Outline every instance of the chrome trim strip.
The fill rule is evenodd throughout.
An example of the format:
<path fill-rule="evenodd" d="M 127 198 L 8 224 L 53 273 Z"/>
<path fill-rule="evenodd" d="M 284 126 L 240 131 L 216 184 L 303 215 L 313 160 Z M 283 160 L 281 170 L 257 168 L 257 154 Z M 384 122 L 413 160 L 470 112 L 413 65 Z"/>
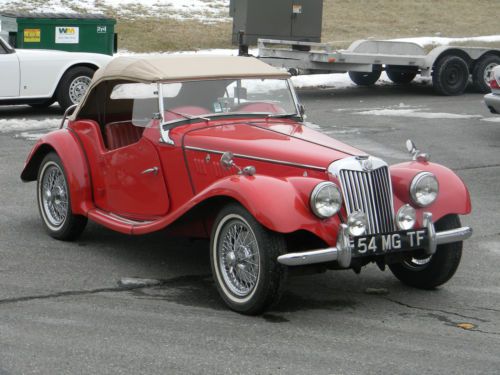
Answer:
<path fill-rule="evenodd" d="M 294 167 L 313 169 L 321 171 L 326 171 L 328 168 L 316 166 L 296 163 L 266 158 L 255 156 L 234 153 L 233 156 L 239 158 L 249 159 L 252 160 L 261 161 L 290 166 L 296 166 Z M 224 151 L 215 150 L 202 148 L 191 146 L 184 146 L 184 148 L 189 150 L 205 152 L 223 155 Z"/>

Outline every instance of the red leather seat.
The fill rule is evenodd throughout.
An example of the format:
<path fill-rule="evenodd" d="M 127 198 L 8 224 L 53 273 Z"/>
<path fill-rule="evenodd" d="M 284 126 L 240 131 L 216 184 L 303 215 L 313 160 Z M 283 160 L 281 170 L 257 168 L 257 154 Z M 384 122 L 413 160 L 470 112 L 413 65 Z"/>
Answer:
<path fill-rule="evenodd" d="M 130 122 L 118 122 L 116 123 L 110 123 L 105 126 L 105 131 L 107 146 L 109 150 L 116 149 L 122 147 L 138 142 L 142 135 L 144 128 L 132 125 Z"/>

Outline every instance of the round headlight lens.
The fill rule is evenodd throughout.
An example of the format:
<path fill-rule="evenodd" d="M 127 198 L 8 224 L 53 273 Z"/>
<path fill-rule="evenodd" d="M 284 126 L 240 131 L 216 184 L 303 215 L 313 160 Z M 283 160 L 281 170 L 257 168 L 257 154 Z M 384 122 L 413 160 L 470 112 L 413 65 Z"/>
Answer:
<path fill-rule="evenodd" d="M 413 228 L 415 224 L 416 220 L 416 212 L 414 208 L 408 204 L 406 204 L 401 207 L 398 211 L 396 217 L 396 221 L 399 229 L 402 230 L 408 230 Z"/>
<path fill-rule="evenodd" d="M 421 172 L 414 177 L 411 183 L 410 187 L 410 191 L 411 197 L 415 204 L 422 207 L 426 207 L 434 202 L 438 196 L 439 188 L 438 182 L 436 178 L 432 173 L 428 172 Z"/>
<path fill-rule="evenodd" d="M 315 215 L 321 218 L 328 218 L 336 214 L 340 210 L 342 202 L 341 194 L 338 188 L 334 183 L 325 181 L 318 184 L 313 190 L 311 194 L 310 201 L 311 208 Z"/>

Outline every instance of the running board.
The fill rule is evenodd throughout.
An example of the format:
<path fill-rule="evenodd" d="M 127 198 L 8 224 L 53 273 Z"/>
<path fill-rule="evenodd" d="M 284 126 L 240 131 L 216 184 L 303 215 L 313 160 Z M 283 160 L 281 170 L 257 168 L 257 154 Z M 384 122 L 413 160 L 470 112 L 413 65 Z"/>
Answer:
<path fill-rule="evenodd" d="M 88 218 L 93 221 L 99 224 L 116 231 L 127 234 L 136 234 L 138 227 L 147 227 L 161 219 L 150 221 L 139 221 L 130 219 L 114 214 L 103 211 L 99 209 L 93 209 L 88 212 Z"/>

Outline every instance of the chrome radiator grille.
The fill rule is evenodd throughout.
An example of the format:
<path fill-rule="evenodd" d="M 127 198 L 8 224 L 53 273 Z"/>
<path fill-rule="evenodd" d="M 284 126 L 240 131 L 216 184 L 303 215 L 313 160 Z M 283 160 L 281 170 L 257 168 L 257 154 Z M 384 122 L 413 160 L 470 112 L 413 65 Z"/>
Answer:
<path fill-rule="evenodd" d="M 389 174 L 387 166 L 383 166 L 379 168 L 367 171 L 340 169 L 338 175 L 340 181 L 347 212 L 349 214 L 355 211 L 363 211 L 366 215 L 368 224 L 367 229 L 367 234 L 390 232 L 395 230 L 394 220 L 392 192 Z"/>

